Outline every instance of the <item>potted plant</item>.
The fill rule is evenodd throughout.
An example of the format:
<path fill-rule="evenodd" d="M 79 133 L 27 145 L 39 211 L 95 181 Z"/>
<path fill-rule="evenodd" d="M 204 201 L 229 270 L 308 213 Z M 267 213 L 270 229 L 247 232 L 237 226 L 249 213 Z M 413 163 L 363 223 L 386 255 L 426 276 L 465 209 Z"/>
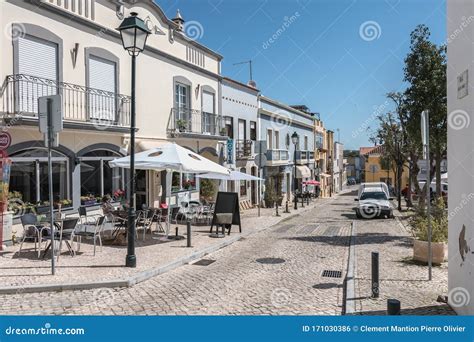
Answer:
<path fill-rule="evenodd" d="M 81 204 L 87 206 L 93 205 L 98 203 L 95 197 L 91 195 L 86 195 L 88 196 L 81 196 Z"/>
<path fill-rule="evenodd" d="M 224 127 L 220 129 L 220 135 L 222 136 L 226 136 L 227 134 L 227 129 Z"/>
<path fill-rule="evenodd" d="M 180 132 L 185 132 L 186 130 L 186 121 L 182 119 L 178 119 L 176 122 L 177 127 Z"/>
<path fill-rule="evenodd" d="M 200 195 L 203 200 L 207 202 L 210 202 L 214 200 L 216 189 L 215 183 L 212 180 L 208 179 L 201 179 L 200 184 Z"/>
<path fill-rule="evenodd" d="M 439 197 L 436 201 L 431 213 L 432 241 L 431 247 L 433 264 L 440 264 L 447 260 L 448 223 L 448 219 L 443 199 Z M 427 263 L 429 255 L 428 242 L 428 218 L 426 212 L 419 212 L 411 221 L 414 235 L 413 256 L 414 260 Z"/>

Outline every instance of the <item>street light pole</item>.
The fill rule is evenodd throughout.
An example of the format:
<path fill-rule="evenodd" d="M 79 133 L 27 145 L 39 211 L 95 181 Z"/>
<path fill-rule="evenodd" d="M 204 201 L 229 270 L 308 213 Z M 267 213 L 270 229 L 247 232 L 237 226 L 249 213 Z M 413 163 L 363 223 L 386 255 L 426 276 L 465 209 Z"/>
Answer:
<path fill-rule="evenodd" d="M 296 164 L 297 154 L 297 145 L 299 137 L 297 133 L 295 132 L 294 132 L 291 137 L 292 141 L 294 145 L 294 177 L 293 181 L 294 201 L 294 209 L 297 210 L 297 174 L 296 176 L 297 168 Z"/>
<path fill-rule="evenodd" d="M 135 142 L 136 120 L 136 93 L 135 89 L 136 69 L 136 58 L 145 48 L 147 38 L 151 32 L 147 27 L 142 19 L 138 18 L 137 13 L 132 12 L 129 17 L 125 18 L 118 29 L 120 32 L 123 46 L 132 58 L 131 71 L 131 112 L 130 135 L 130 181 L 128 191 L 129 210 L 128 213 L 128 240 L 126 262 L 126 267 L 136 267 L 135 243 L 136 223 L 136 203 L 135 188 L 136 184 L 135 165 Z"/>
<path fill-rule="evenodd" d="M 135 166 L 135 138 L 136 120 L 135 97 L 136 60 L 136 56 L 132 55 L 131 84 L 131 118 L 130 137 L 130 181 L 128 197 L 129 203 L 128 226 L 128 243 L 126 261 L 126 267 L 136 267 L 135 243 L 136 221 L 136 204 L 135 187 L 136 183 Z"/>

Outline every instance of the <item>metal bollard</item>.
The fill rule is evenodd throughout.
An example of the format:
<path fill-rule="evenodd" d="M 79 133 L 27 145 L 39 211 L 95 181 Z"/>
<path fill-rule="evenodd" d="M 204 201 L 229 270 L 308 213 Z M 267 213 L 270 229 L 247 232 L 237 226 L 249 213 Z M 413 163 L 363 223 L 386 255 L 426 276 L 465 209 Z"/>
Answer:
<path fill-rule="evenodd" d="M 191 223 L 188 219 L 187 224 L 187 247 L 192 247 L 191 244 Z"/>
<path fill-rule="evenodd" d="M 175 235 L 177 238 L 179 234 L 178 233 L 179 228 L 177 226 L 175 229 Z"/>
<path fill-rule="evenodd" d="M 279 217 L 280 216 L 279 213 L 278 206 L 278 202 L 274 203 L 276 204 L 276 216 Z"/>
<path fill-rule="evenodd" d="M 307 201 L 307 205 L 309 206 L 310 196 L 309 195 L 306 197 Z"/>
<path fill-rule="evenodd" d="M 378 298 L 379 296 L 379 253 L 377 252 L 372 252 L 371 264 L 372 272 L 372 297 L 374 298 Z"/>
<path fill-rule="evenodd" d="M 294 209 L 296 210 L 299 208 L 297 207 L 298 201 L 297 197 L 295 194 L 294 203 Z"/>
<path fill-rule="evenodd" d="M 289 208 L 289 203 L 287 199 L 285 206 L 285 213 L 290 213 Z"/>
<path fill-rule="evenodd" d="M 305 198 L 304 200 L 304 196 L 303 194 L 301 198 L 302 200 L 301 207 L 304 208 L 304 204 Z"/>
<path fill-rule="evenodd" d="M 387 315 L 400 315 L 401 311 L 401 304 L 399 300 L 395 299 L 388 299 L 387 302 Z"/>

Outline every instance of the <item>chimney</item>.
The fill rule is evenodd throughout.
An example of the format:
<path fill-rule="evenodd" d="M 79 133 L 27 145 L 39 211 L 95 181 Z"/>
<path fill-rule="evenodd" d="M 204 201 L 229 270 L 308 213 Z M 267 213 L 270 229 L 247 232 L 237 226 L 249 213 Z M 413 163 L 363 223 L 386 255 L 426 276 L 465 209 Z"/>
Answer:
<path fill-rule="evenodd" d="M 171 20 L 177 25 L 177 30 L 181 32 L 183 31 L 184 27 L 185 20 L 182 17 L 180 13 L 180 11 L 178 8 L 176 15 L 176 17 Z"/>

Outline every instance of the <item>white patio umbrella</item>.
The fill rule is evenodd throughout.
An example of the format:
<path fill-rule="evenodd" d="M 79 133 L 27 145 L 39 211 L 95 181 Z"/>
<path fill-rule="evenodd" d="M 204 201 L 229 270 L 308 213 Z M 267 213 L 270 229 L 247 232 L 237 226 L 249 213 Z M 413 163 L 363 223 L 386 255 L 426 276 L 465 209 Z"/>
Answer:
<path fill-rule="evenodd" d="M 175 143 L 169 143 L 159 147 L 135 154 L 135 169 L 162 171 L 166 170 L 169 176 L 170 171 L 174 171 L 198 174 L 211 172 L 215 174 L 224 175 L 229 175 L 230 170 L 195 153 Z M 128 156 L 109 161 L 109 165 L 113 167 L 130 168 L 130 157 Z M 168 218 L 167 235 L 169 234 L 171 210 L 168 207 Z M 167 188 L 171 186 L 171 182 L 167 181 Z M 167 177 L 168 180 L 171 178 Z"/>
<path fill-rule="evenodd" d="M 214 172 L 196 175 L 197 178 L 215 179 L 224 180 L 236 180 L 234 181 L 241 180 L 262 180 L 264 179 L 255 176 L 244 173 L 237 171 L 231 170 L 229 174 L 226 175 L 217 173 L 212 173 Z"/>

